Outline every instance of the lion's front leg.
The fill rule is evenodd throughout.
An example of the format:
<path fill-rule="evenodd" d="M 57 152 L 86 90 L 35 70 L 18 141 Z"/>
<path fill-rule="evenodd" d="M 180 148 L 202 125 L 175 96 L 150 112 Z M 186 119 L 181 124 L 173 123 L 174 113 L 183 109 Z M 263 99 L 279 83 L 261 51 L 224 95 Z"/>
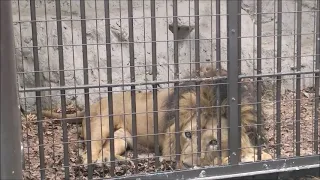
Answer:
<path fill-rule="evenodd" d="M 266 152 L 262 151 L 261 156 L 261 160 L 269 160 L 273 159 L 273 156 L 270 154 Z"/>
<path fill-rule="evenodd" d="M 120 128 L 114 132 L 114 154 L 116 159 L 122 160 L 126 160 L 126 158 L 120 155 L 124 154 L 127 148 L 128 147 L 132 147 L 133 145 L 133 141 L 131 133 L 122 128 Z M 99 161 L 101 164 L 103 160 L 104 161 L 109 162 L 111 159 L 110 144 L 110 140 L 107 140 L 107 141 L 99 155 Z"/>
<path fill-rule="evenodd" d="M 241 162 L 253 162 L 258 160 L 258 152 L 257 148 L 249 147 L 251 148 L 249 148 L 242 150 L 241 155 Z M 268 160 L 273 159 L 272 155 L 262 150 L 261 151 L 261 160 Z"/>
<path fill-rule="evenodd" d="M 100 161 L 103 159 L 99 159 L 99 155 L 103 145 L 105 142 L 107 137 L 109 137 L 109 122 L 107 117 L 103 117 L 101 120 L 100 117 L 93 117 L 90 122 L 91 136 L 91 148 L 92 162 L 94 163 L 98 161 Z M 82 155 L 81 154 L 82 158 L 84 164 L 88 164 L 87 153 L 87 151 L 84 151 Z"/>
<path fill-rule="evenodd" d="M 162 157 L 160 159 L 161 162 L 166 161 L 175 161 L 175 157 L 176 151 L 175 145 L 176 141 L 175 140 L 175 136 L 174 131 L 170 131 L 175 128 L 173 127 L 175 126 L 171 126 L 164 136 L 164 139 L 161 145 L 161 151 Z"/>
<path fill-rule="evenodd" d="M 242 132 L 241 135 L 241 149 L 242 147 L 241 154 L 241 162 L 253 162 L 257 160 L 258 160 L 258 158 L 257 149 L 253 147 L 253 145 L 250 140 L 247 133 L 246 132 Z M 265 160 L 272 159 L 272 156 L 269 154 L 263 151 L 262 150 L 261 159 L 261 160 Z"/>
<path fill-rule="evenodd" d="M 241 161 L 242 162 L 254 162 L 258 160 L 258 156 L 257 152 L 255 153 L 251 152 L 250 154 L 246 154 L 242 156 Z M 261 151 L 261 160 L 269 160 L 273 159 L 272 155 L 269 154 L 263 151 Z"/>

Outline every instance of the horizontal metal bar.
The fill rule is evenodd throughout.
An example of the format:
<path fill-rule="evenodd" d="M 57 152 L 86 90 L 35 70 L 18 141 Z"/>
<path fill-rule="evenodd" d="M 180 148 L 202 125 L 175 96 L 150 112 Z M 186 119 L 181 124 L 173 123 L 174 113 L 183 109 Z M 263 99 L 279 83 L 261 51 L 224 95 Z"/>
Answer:
<path fill-rule="evenodd" d="M 104 67 L 99 67 L 83 68 L 65 69 L 64 72 L 68 72 L 83 71 L 84 69 L 91 70 L 108 70 L 108 67 Z M 52 70 L 48 69 L 50 70 L 44 70 L 38 71 L 32 70 L 25 72 L 17 72 L 17 74 L 31 74 L 39 72 L 46 73 L 51 72 L 55 72 L 59 73 L 59 70 Z M 127 65 L 121 66 L 117 66 L 115 65 L 111 67 L 114 69 L 118 69 L 129 68 L 132 66 Z M 189 65 L 196 64 L 196 62 L 179 62 L 179 65 Z M 244 58 L 239 61 L 254 61 L 257 59 L 249 58 Z M 153 65 L 135 65 L 136 68 L 142 67 L 147 68 L 145 67 L 150 67 Z M 282 56 L 282 59 L 296 58 L 296 56 Z M 303 56 L 299 56 L 302 58 L 310 57 L 314 57 L 317 55 L 307 55 Z M 212 64 L 212 62 L 208 61 L 199 62 L 202 64 Z M 164 65 L 168 66 L 175 65 L 175 63 L 167 63 Z M 261 58 L 264 60 L 270 60 L 275 58 Z M 226 60 L 218 60 L 221 62 L 229 62 Z M 108 43 L 104 44 L 107 45 L 108 45 Z"/>
<path fill-rule="evenodd" d="M 157 19 L 166 19 L 175 17 L 182 18 L 192 18 L 196 16 L 194 15 L 179 15 L 177 16 L 156 16 Z M 21 23 L 40 22 L 56 22 L 57 20 L 52 17 L 54 19 L 50 20 L 38 20 L 32 21 L 28 20 L 12 21 L 15 23 Z M 79 21 L 84 20 L 88 21 L 97 20 L 105 20 L 105 18 L 87 18 L 85 19 L 79 18 L 77 19 L 63 19 L 60 21 Z M 110 20 L 124 20 L 129 19 L 126 17 L 113 17 L 115 18 L 110 18 Z M 149 16 L 145 16 L 141 17 L 133 17 L 133 19 L 150 19 L 153 17 Z M 300 11 L 288 11 L 290 12 L 278 12 L 281 14 L 294 14 Z M 203 17 L 213 17 L 217 16 L 217 14 L 213 14 L 207 15 L 203 14 L 198 16 Z M 265 13 L 261 13 L 261 15 L 272 15 L 275 13 L 271 12 L 269 13 L 267 12 L 263 12 Z M 307 10 L 303 11 L 300 12 L 308 13 L 306 12 L 311 12 L 313 13 L 317 11 L 315 10 Z M 247 16 L 249 14 L 244 13 L 238 14 L 241 15 Z M 220 16 L 227 16 L 227 14 L 220 14 Z M 253 15 L 257 14 L 258 13 L 253 13 Z"/>
<path fill-rule="evenodd" d="M 27 46 L 16 46 L 15 49 L 19 49 L 19 50 L 23 48 L 23 49 L 30 48 L 46 48 L 51 47 L 55 48 L 60 46 L 67 47 L 73 47 L 86 45 L 89 46 L 95 46 L 99 45 L 103 46 L 109 43 L 87 43 L 85 44 L 71 44 L 57 45 L 59 44 L 51 45 L 45 45 L 31 46 L 33 45 Z M 112 42 L 108 44 L 114 45 L 121 44 L 131 44 L 129 43 L 139 44 L 152 43 L 152 41 L 137 41 L 139 40 L 132 42 L 123 41 L 125 42 Z M 169 42 L 181 42 L 194 41 L 194 39 L 184 38 L 186 39 L 167 40 L 158 40 L 155 42 L 159 43 L 164 42 L 162 43 Z M 237 39 L 247 39 L 261 37 L 266 38 L 271 37 L 275 37 L 278 35 L 263 35 L 259 36 L 242 36 Z M 307 35 L 314 35 L 314 33 L 302 33 L 300 34 L 294 33 L 290 34 L 283 34 L 280 36 L 285 37 L 290 37 L 298 35 L 306 36 Z M 196 40 L 202 41 L 215 40 L 218 38 L 200 38 Z M 226 40 L 228 38 L 226 37 L 221 37 L 218 39 L 222 40 Z M 291 57 L 282 56 L 282 58 L 289 58 Z M 265 59 L 275 59 L 273 58 L 262 58 Z M 305 55 L 307 57 L 312 55 Z M 297 56 L 291 56 L 293 58 Z M 240 60 L 244 60 L 246 59 L 242 59 Z M 300 56 L 303 57 L 305 56 Z"/>
<path fill-rule="evenodd" d="M 149 85 L 164 84 L 181 82 L 189 82 L 206 80 L 215 79 L 222 79 L 227 77 L 225 76 L 220 76 L 222 77 L 212 78 L 202 78 L 194 79 L 196 78 L 188 79 L 180 79 L 165 81 L 151 81 L 140 83 L 132 83 L 113 84 L 87 85 L 67 86 L 47 87 L 27 88 L 23 89 L 19 89 L 19 92 L 24 92 L 45 91 L 66 90 L 82 89 L 89 88 L 99 88 L 114 87 L 131 86 L 135 85 L 138 86 Z M 311 74 L 320 73 L 320 70 L 314 70 L 316 71 L 298 72 L 279 73 L 269 74 L 249 75 L 239 75 L 239 79 L 246 78 L 269 77 L 275 77 L 280 75 L 285 76 L 294 75 Z"/>
<path fill-rule="evenodd" d="M 147 174 L 149 175 L 132 176 L 128 177 L 131 179 L 133 178 L 142 180 L 149 179 L 195 179 L 199 180 L 216 179 L 227 179 L 233 177 L 240 177 L 273 173 L 307 169 L 318 168 L 320 167 L 319 160 L 320 162 L 320 155 L 314 155 L 312 156 L 299 157 L 259 162 L 247 163 L 243 164 L 228 166 L 224 166 L 203 168 L 181 171 L 161 173 Z M 120 177 L 118 178 L 114 177 L 114 179 L 127 179 L 124 177 Z"/>

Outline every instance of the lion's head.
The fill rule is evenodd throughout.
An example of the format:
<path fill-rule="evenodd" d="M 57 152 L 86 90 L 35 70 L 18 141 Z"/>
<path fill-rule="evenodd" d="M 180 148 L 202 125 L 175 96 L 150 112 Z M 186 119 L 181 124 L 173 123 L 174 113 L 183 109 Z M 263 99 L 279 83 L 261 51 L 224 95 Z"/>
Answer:
<path fill-rule="evenodd" d="M 217 79 L 213 79 L 200 82 L 200 98 L 197 102 L 196 84 L 194 81 L 180 83 L 179 96 L 179 107 L 180 149 L 181 151 L 180 162 L 178 162 L 178 167 L 204 166 L 216 164 L 220 153 L 217 149 L 218 148 L 217 123 L 217 108 L 214 107 L 218 96 L 223 107 L 220 108 L 221 122 L 222 129 L 221 130 L 221 149 L 227 149 L 228 145 L 228 123 L 227 118 L 228 83 L 227 78 L 221 78 Z M 256 115 L 255 110 L 252 106 L 244 105 L 241 110 L 241 121 L 242 125 L 248 125 L 242 129 L 241 136 L 242 143 L 246 146 L 251 146 L 250 140 L 247 134 L 248 130 L 255 131 Z M 169 143 L 170 145 L 167 144 L 162 148 L 165 156 L 168 155 L 175 156 L 175 134 L 171 134 L 167 135 L 167 139 L 164 143 Z M 253 93 L 255 89 L 252 84 L 246 80 L 242 84 L 242 98 L 247 102 L 251 102 Z M 175 111 L 169 111 L 164 115 L 168 123 L 167 126 L 170 132 L 175 132 Z M 202 154 L 197 154 L 198 150 L 197 121 L 197 108 L 199 109 L 200 104 L 200 111 L 199 111 L 201 122 L 201 144 L 200 144 Z M 208 78 L 217 76 L 217 72 L 211 68 L 201 68 L 200 77 Z M 174 92 L 167 98 L 166 107 L 170 110 L 174 109 L 176 106 Z M 222 156 L 227 157 L 227 151 L 222 151 Z M 227 72 L 222 70 L 221 75 L 225 76 Z M 220 90 L 220 96 L 216 95 L 217 90 Z M 249 129 L 252 125 L 253 130 Z M 191 77 L 195 76 L 195 73 Z"/>
<path fill-rule="evenodd" d="M 267 143 L 267 141 L 263 129 L 259 134 L 256 126 L 258 117 L 257 110 L 257 97 L 258 93 L 257 82 L 252 78 L 246 77 L 241 79 L 239 89 L 241 93 L 240 94 L 241 102 L 240 100 L 241 108 L 240 112 L 241 114 L 241 124 L 245 129 L 246 132 L 249 136 L 252 143 L 259 146 L 258 141 L 259 139 L 261 143 Z M 200 69 L 200 73 L 198 73 L 200 78 L 209 78 L 222 76 L 227 77 L 229 72 L 224 69 L 217 70 L 213 67 L 209 66 L 202 66 Z M 213 106 L 216 100 L 214 88 L 211 86 L 201 87 L 201 102 L 210 102 L 208 103 L 204 103 L 205 107 Z M 228 85 L 221 84 L 219 87 L 223 91 L 220 95 L 220 99 L 221 105 L 226 108 L 219 108 L 222 110 L 221 113 L 223 116 L 228 117 L 228 106 L 224 106 L 227 104 L 227 99 L 229 96 L 227 93 Z M 259 94 L 264 95 L 266 87 L 261 82 L 261 88 Z M 264 120 L 264 113 L 261 108 L 260 124 L 263 124 Z M 215 110 L 211 110 L 206 112 L 209 115 L 216 112 Z M 198 77 L 194 71 L 191 75 L 191 78 Z M 220 82 L 228 84 L 227 80 L 220 79 Z M 211 82 L 214 84 L 219 83 L 219 80 L 215 80 Z M 192 84 L 192 82 L 188 82 L 188 84 Z"/>
<path fill-rule="evenodd" d="M 228 148 L 229 148 L 228 135 L 228 130 L 227 119 L 223 118 L 221 120 L 220 128 L 218 128 L 218 121 L 215 119 L 206 119 L 203 116 L 204 120 L 201 120 L 201 127 L 199 131 L 197 131 L 197 122 L 195 118 L 185 123 L 181 128 L 179 139 L 180 141 L 180 159 L 177 163 L 177 168 L 182 169 L 191 168 L 196 166 L 201 167 L 206 166 L 210 166 L 222 164 L 227 164 L 229 155 Z M 253 146 L 248 136 L 242 128 L 241 134 L 241 138 L 242 155 L 241 159 L 248 159 L 248 157 L 252 159 L 255 153 L 252 148 Z M 175 158 L 176 152 L 175 146 L 176 141 L 175 140 L 176 136 L 173 133 L 167 136 L 171 145 L 166 149 L 170 149 L 171 158 Z M 172 126 L 170 131 L 174 132 L 174 126 Z M 198 141 L 199 133 L 200 135 L 200 144 Z M 200 147 L 200 151 L 198 151 L 198 147 Z"/>

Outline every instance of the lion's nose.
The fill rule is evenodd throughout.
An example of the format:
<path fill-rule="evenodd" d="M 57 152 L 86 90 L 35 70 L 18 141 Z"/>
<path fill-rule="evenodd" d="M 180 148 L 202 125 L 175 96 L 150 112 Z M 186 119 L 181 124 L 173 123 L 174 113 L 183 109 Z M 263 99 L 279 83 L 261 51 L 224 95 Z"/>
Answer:
<path fill-rule="evenodd" d="M 199 166 L 201 161 L 200 158 L 201 157 L 197 157 L 196 155 L 191 157 L 186 158 L 181 161 L 180 162 L 178 166 L 182 169 L 186 169 L 193 168 L 195 166 Z"/>
<path fill-rule="evenodd" d="M 183 168 L 187 168 L 187 169 L 195 167 L 194 166 L 189 164 L 185 162 L 182 162 Z"/>
<path fill-rule="evenodd" d="M 218 144 L 217 140 L 214 139 L 208 142 L 210 143 L 207 145 L 212 146 L 217 146 Z"/>

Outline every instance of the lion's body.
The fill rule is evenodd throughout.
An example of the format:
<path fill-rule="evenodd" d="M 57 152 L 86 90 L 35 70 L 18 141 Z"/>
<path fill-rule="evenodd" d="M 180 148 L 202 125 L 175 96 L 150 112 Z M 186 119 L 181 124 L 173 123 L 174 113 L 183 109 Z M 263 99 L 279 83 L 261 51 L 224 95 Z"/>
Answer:
<path fill-rule="evenodd" d="M 181 163 L 197 165 L 211 165 L 218 158 L 217 149 L 217 145 L 211 143 L 217 141 L 217 135 L 216 130 L 211 130 L 217 127 L 217 107 L 211 107 L 215 105 L 217 98 L 216 91 L 220 91 L 219 99 L 222 105 L 227 105 L 228 95 L 228 83 L 226 78 L 216 80 L 208 80 L 200 82 L 199 95 L 200 99 L 197 101 L 197 91 L 194 82 L 187 82 L 180 84 L 179 93 L 178 99 L 179 101 L 179 129 L 181 133 L 180 140 L 180 147 L 181 151 L 180 166 L 181 168 Z M 113 93 L 113 127 L 109 127 L 109 117 L 108 98 L 106 97 L 95 103 L 90 106 L 90 122 L 91 140 L 92 161 L 97 162 L 105 160 L 110 160 L 110 142 L 105 140 L 110 137 L 110 129 L 113 128 L 115 133 L 114 148 L 116 157 L 121 159 L 121 155 L 125 152 L 127 147 L 132 147 L 132 114 L 131 91 L 125 92 Z M 175 135 L 171 133 L 175 132 L 175 111 L 173 111 L 176 106 L 175 95 L 173 88 L 168 89 L 159 89 L 157 98 L 158 104 L 158 128 L 160 148 L 162 155 L 165 159 L 175 155 Z M 136 112 L 137 134 L 137 143 L 150 149 L 154 149 L 154 128 L 153 97 L 152 92 L 146 92 L 136 93 Z M 253 106 L 242 105 L 241 110 L 241 121 L 242 125 L 246 125 L 241 133 L 241 145 L 247 147 L 253 146 L 248 135 L 250 129 L 255 132 L 256 115 Z M 196 133 L 192 132 L 192 137 L 186 139 L 183 133 L 196 130 L 197 120 L 197 102 L 202 108 L 199 113 L 201 122 L 201 150 L 207 150 L 208 152 L 201 155 L 198 161 L 194 154 L 197 149 L 197 141 L 188 141 L 194 138 Z M 228 126 L 227 115 L 227 106 L 220 107 L 221 123 L 222 128 Z M 209 68 L 201 69 L 200 77 L 217 77 L 216 70 Z M 228 140 L 228 134 L 226 129 L 221 129 L 221 149 L 227 148 Z M 83 118 L 85 113 L 83 111 L 78 114 L 82 117 L 82 136 L 87 140 L 86 129 L 86 118 Z M 242 158 L 253 159 L 253 148 L 248 148 L 242 151 Z M 82 156 L 85 165 L 87 162 L 87 155 L 86 150 Z M 228 157 L 228 153 L 223 151 L 222 156 L 223 162 L 226 157 Z M 272 157 L 265 153 L 261 158 L 268 159 Z M 58 113 L 52 113 L 51 117 L 59 117 Z M 76 118 L 76 115 L 68 115 L 68 118 Z M 247 97 L 245 92 L 243 98 Z M 225 70 L 222 75 L 226 74 Z M 255 137 L 257 133 L 253 133 Z M 194 73 L 191 77 L 196 75 Z"/>
<path fill-rule="evenodd" d="M 154 144 L 153 138 L 150 134 L 154 134 L 153 105 L 153 99 L 152 92 L 146 92 L 140 93 L 136 92 L 136 113 L 137 135 L 137 139 L 138 143 L 149 148 L 152 148 Z M 113 96 L 114 101 L 113 106 L 113 118 L 114 130 L 122 128 L 127 130 L 132 135 L 132 113 L 131 92 L 128 91 L 123 93 L 114 93 Z M 103 126 L 103 129 L 109 129 L 108 104 L 108 97 L 101 99 L 101 101 L 94 105 L 97 107 L 90 112 L 95 113 L 89 116 L 98 116 L 91 118 L 90 122 L 93 133 L 98 133 L 96 128 Z M 164 90 L 158 92 L 158 129 L 159 133 L 163 133 L 165 128 L 165 121 L 163 117 L 165 112 L 164 101 L 166 97 L 169 92 Z M 82 124 L 83 124 L 82 132 L 85 132 L 86 128 L 85 123 L 86 121 L 84 117 Z M 101 113 L 95 111 L 100 109 L 99 103 L 101 102 L 102 106 L 101 109 L 102 109 Z M 86 136 L 84 133 L 84 137 L 86 140 Z M 101 115 L 103 117 L 97 117 Z M 149 134 L 149 136 L 145 135 Z"/>
<path fill-rule="evenodd" d="M 132 147 L 132 115 L 131 91 L 129 91 L 122 93 L 113 93 L 113 127 L 108 126 L 110 120 L 108 114 L 109 109 L 108 104 L 108 97 L 102 99 L 94 105 L 90 115 L 90 122 L 93 160 L 97 159 L 101 149 L 102 145 L 101 141 L 97 141 L 95 140 L 107 139 L 110 135 L 110 129 L 113 128 L 115 132 L 115 136 L 126 136 L 126 141 L 125 146 L 119 146 L 115 145 L 116 156 L 119 157 L 126 150 L 127 146 Z M 154 126 L 153 97 L 152 92 L 146 92 L 136 93 L 136 113 L 137 143 L 150 149 L 154 149 Z M 159 143 L 162 144 L 165 130 L 166 122 L 164 115 L 166 110 L 165 103 L 166 98 L 171 91 L 166 90 L 158 91 L 158 123 Z M 83 118 L 82 129 L 84 139 L 87 139 L 86 130 L 86 118 Z M 101 113 L 100 114 L 100 102 L 101 104 Z M 104 148 L 109 149 L 105 144 Z M 118 133 L 120 129 L 121 133 Z M 117 141 L 123 141 L 122 139 Z"/>

